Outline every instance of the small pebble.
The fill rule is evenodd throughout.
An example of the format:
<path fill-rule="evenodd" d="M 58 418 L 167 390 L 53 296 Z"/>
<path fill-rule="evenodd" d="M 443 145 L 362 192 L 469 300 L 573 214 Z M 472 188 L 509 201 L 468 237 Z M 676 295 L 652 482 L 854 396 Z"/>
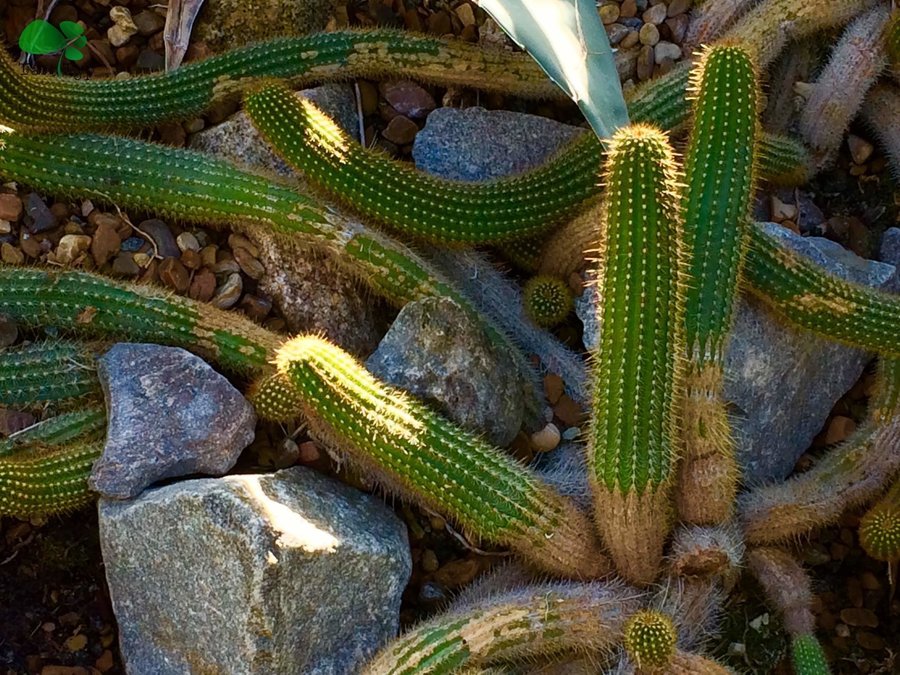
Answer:
<path fill-rule="evenodd" d="M 12 224 L 7 220 L 0 219 L 0 235 L 9 234 L 12 230 Z"/>
<path fill-rule="evenodd" d="M 91 254 L 98 266 L 102 266 L 112 257 L 119 252 L 121 245 L 121 240 L 115 224 L 118 219 L 112 218 L 102 218 L 95 230 L 91 244 Z"/>
<path fill-rule="evenodd" d="M 421 119 L 428 115 L 436 106 L 434 99 L 427 91 L 417 84 L 409 81 L 394 81 L 380 84 L 380 91 L 387 101 L 397 113 L 415 119 Z"/>
<path fill-rule="evenodd" d="M 876 628 L 879 624 L 877 615 L 872 610 L 861 608 L 846 608 L 841 610 L 840 615 L 841 620 L 846 624 L 850 626 L 859 627 Z"/>
<path fill-rule="evenodd" d="M 609 25 L 614 23 L 619 18 L 620 12 L 620 8 L 618 4 L 610 2 L 602 5 L 599 9 L 599 15 L 601 20 L 604 25 Z"/>
<path fill-rule="evenodd" d="M 877 651 L 884 649 L 885 645 L 883 638 L 873 633 L 866 631 L 860 631 L 856 636 L 857 643 L 866 650 Z"/>
<path fill-rule="evenodd" d="M 559 429 L 552 423 L 548 423 L 544 428 L 531 434 L 531 442 L 536 452 L 549 452 L 556 448 L 559 444 L 561 436 Z"/>
<path fill-rule="evenodd" d="M 299 445 L 299 454 L 298 461 L 303 464 L 309 464 L 317 462 L 321 457 L 321 452 L 316 443 L 312 441 L 305 441 Z"/>
<path fill-rule="evenodd" d="M 773 195 L 770 200 L 770 216 L 773 221 L 779 223 L 785 220 L 795 220 L 798 214 L 798 207 L 794 204 L 785 203 L 777 197 Z"/>
<path fill-rule="evenodd" d="M 133 24 L 137 27 L 137 31 L 143 36 L 148 37 L 162 30 L 165 25 L 165 17 L 151 10 L 143 10 L 133 17 Z"/>
<path fill-rule="evenodd" d="M 558 374 L 550 373 L 543 377 L 543 386 L 545 395 L 548 401 L 551 405 L 555 405 L 563 394 L 564 392 L 564 383 L 562 379 Z"/>
<path fill-rule="evenodd" d="M 464 559 L 454 560 L 444 565 L 434 573 L 434 581 L 448 588 L 458 588 L 464 586 L 474 579 L 480 570 L 480 565 L 477 560 L 469 558 Z"/>
<path fill-rule="evenodd" d="M 92 240 L 90 236 L 84 235 L 67 234 L 61 238 L 54 256 L 56 262 L 64 265 L 68 265 L 74 262 L 90 248 Z"/>
<path fill-rule="evenodd" d="M 856 428 L 856 423 L 852 418 L 836 415 L 830 421 L 826 432 L 824 442 L 829 445 L 841 442 L 850 436 Z"/>
<path fill-rule="evenodd" d="M 613 23 L 607 27 L 607 33 L 610 44 L 613 46 L 619 45 L 629 33 L 629 29 L 622 24 L 618 23 Z"/>
<path fill-rule="evenodd" d="M 398 115 L 392 118 L 383 132 L 383 137 L 399 146 L 407 145 L 413 142 L 419 130 L 418 126 L 411 120 L 403 115 Z"/>
<path fill-rule="evenodd" d="M 25 257 L 23 252 L 18 248 L 8 243 L 4 242 L 0 248 L 0 257 L 4 263 L 14 265 L 20 265 L 24 263 Z"/>
<path fill-rule="evenodd" d="M 228 240 L 228 245 L 232 250 L 243 249 L 250 253 L 251 256 L 258 258 L 260 254 L 259 248 L 243 235 L 234 233 L 229 235 Z"/>
<path fill-rule="evenodd" d="M 57 220 L 51 211 L 37 193 L 31 193 L 26 197 L 25 211 L 29 218 L 26 222 L 26 228 L 33 233 L 40 233 L 57 227 Z"/>
<path fill-rule="evenodd" d="M 628 33 L 622 40 L 618 45 L 623 49 L 627 49 L 637 45 L 640 41 L 639 31 L 630 29 Z"/>
<path fill-rule="evenodd" d="M 184 265 L 177 258 L 166 258 L 160 263 L 158 271 L 160 281 L 165 285 L 181 294 L 188 290 L 190 283 L 190 275 Z"/>
<path fill-rule="evenodd" d="M 655 47 L 655 59 L 657 64 L 661 64 L 667 60 L 675 61 L 681 58 L 682 54 L 681 48 L 677 45 L 671 42 L 665 41 L 660 41 Z"/>
<path fill-rule="evenodd" d="M 248 293 L 243 296 L 238 304 L 238 308 L 244 312 L 249 318 L 261 323 L 272 310 L 272 303 L 267 299 Z"/>
<path fill-rule="evenodd" d="M 659 24 L 663 22 L 667 16 L 667 9 L 666 5 L 661 3 L 653 6 L 648 9 L 642 14 L 642 18 L 645 24 Z"/>
<path fill-rule="evenodd" d="M 692 3 L 692 0 L 671 0 L 667 9 L 667 17 L 673 17 L 683 15 L 690 7 Z"/>
<path fill-rule="evenodd" d="M 143 233 L 150 237 L 156 245 L 159 255 L 164 258 L 177 258 L 181 252 L 177 244 L 174 236 L 168 226 L 162 221 L 158 219 L 150 219 L 144 221 L 139 224 L 138 229 Z"/>
<path fill-rule="evenodd" d="M 214 274 L 207 269 L 201 269 L 194 277 L 189 288 L 188 297 L 203 302 L 207 302 L 211 300 L 215 293 L 216 289 L 216 279 Z"/>
<path fill-rule="evenodd" d="M 190 232 L 185 231 L 178 235 L 176 239 L 176 243 L 181 252 L 189 251 L 198 252 L 200 251 L 200 245 L 195 235 Z"/>
<path fill-rule="evenodd" d="M 476 20 L 472 6 L 468 3 L 463 3 L 456 8 L 455 12 L 464 27 L 469 26 L 473 26 L 476 24 Z"/>
<path fill-rule="evenodd" d="M 12 222 L 18 221 L 23 212 L 23 205 L 21 200 L 17 195 L 5 193 L 0 195 L 0 219 Z"/>
<path fill-rule="evenodd" d="M 233 252 L 235 260 L 243 272 L 252 279 L 257 280 L 262 279 L 265 275 L 266 271 L 264 266 L 246 249 L 242 248 L 234 248 Z"/>
<path fill-rule="evenodd" d="M 439 561 L 434 551 L 430 549 L 426 549 L 422 554 L 421 563 L 422 570 L 427 573 L 435 572 L 439 567 Z"/>
<path fill-rule="evenodd" d="M 639 38 L 641 43 L 652 47 L 658 43 L 660 39 L 659 31 L 654 24 L 646 23 L 641 28 L 639 32 Z"/>
<path fill-rule="evenodd" d="M 636 0 L 623 0 L 623 1 L 620 7 L 620 17 L 627 18 L 631 18 L 636 16 L 637 12 L 637 7 Z"/>
<path fill-rule="evenodd" d="M 872 154 L 874 150 L 874 145 L 854 134 L 849 134 L 847 140 L 852 159 L 857 164 L 864 164 Z"/>
<path fill-rule="evenodd" d="M 221 309 L 229 309 L 237 303 L 243 290 L 243 283 L 240 274 L 235 272 L 230 274 L 226 280 L 216 291 L 211 301 L 213 305 Z"/>
<path fill-rule="evenodd" d="M 136 277 L 140 272 L 140 268 L 134 260 L 131 254 L 123 251 L 116 255 L 112 264 L 112 270 L 114 274 L 125 277 Z"/>

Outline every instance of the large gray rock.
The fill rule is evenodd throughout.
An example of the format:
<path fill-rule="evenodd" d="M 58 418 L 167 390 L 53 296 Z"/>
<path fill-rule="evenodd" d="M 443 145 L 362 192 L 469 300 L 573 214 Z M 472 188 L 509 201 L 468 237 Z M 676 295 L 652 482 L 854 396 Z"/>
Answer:
<path fill-rule="evenodd" d="M 477 107 L 464 109 L 440 108 L 431 113 L 424 128 L 417 134 L 413 148 L 413 157 L 418 168 L 449 179 L 479 181 L 525 171 L 542 163 L 559 148 L 584 130 L 543 117 L 508 111 L 490 111 Z"/>
<path fill-rule="evenodd" d="M 483 332 L 455 302 L 446 298 L 427 298 L 406 304 L 376 350 L 366 362 L 366 367 L 378 377 L 433 403 L 449 417 L 468 429 L 484 433 L 494 443 L 505 446 L 515 437 L 523 422 L 523 399 L 515 365 L 508 354 L 498 352 L 487 340 Z"/>
<path fill-rule="evenodd" d="M 884 232 L 879 251 L 879 260 L 885 263 L 892 265 L 896 268 L 900 265 L 900 228 L 893 227 L 888 229 Z M 900 273 L 895 273 L 887 288 L 894 292 L 900 292 Z"/>
<path fill-rule="evenodd" d="M 744 482 L 751 485 L 784 479 L 824 424 L 833 405 L 858 379 L 871 356 L 867 353 L 826 340 L 809 331 L 792 329 L 752 298 L 744 297 L 738 303 L 731 339 L 727 350 L 725 398 L 733 405 L 733 420 Z M 832 241 L 816 237 L 801 237 L 774 223 L 761 223 L 761 227 L 792 249 L 807 257 L 835 275 L 874 287 L 885 287 L 894 276 L 894 266 L 861 258 Z M 594 309 L 596 300 L 591 287 L 576 303 L 576 311 L 585 325 L 584 342 L 589 349 L 595 348 L 598 335 Z"/>
<path fill-rule="evenodd" d="M 378 500 L 305 468 L 297 467 L 266 475 L 242 475 L 186 481 L 149 491 L 130 503 L 101 500 L 99 508 L 101 544 L 112 603 L 119 627 L 122 656 L 129 674 L 220 673 L 266 675 L 342 675 L 356 671 L 378 647 L 397 634 L 400 598 L 412 568 L 405 526 Z"/>
<path fill-rule="evenodd" d="M 95 463 L 89 483 L 92 489 L 107 497 L 125 499 L 136 496 L 146 487 L 157 481 L 196 473 L 222 475 L 233 467 L 241 451 L 253 441 L 256 418 L 253 408 L 229 382 L 201 359 L 183 349 L 152 344 L 119 343 L 98 359 L 98 372 L 105 397 L 109 420 L 106 443 L 101 458 Z"/>

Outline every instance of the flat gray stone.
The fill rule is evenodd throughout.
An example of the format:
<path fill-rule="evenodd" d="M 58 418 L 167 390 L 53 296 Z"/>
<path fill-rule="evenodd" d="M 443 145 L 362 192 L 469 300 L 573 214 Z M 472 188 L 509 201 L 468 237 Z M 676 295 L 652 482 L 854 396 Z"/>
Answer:
<path fill-rule="evenodd" d="M 424 127 L 416 136 L 412 152 L 417 168 L 450 179 L 470 181 L 480 181 L 525 171 L 541 164 L 559 148 L 584 130 L 546 118 L 528 114 L 508 111 L 489 111 L 479 107 L 465 109 L 439 108 L 430 114 Z"/>
<path fill-rule="evenodd" d="M 725 397 L 733 406 L 733 425 L 738 442 L 738 455 L 745 484 L 752 485 L 785 479 L 824 424 L 834 404 L 858 379 L 872 355 L 824 339 L 809 331 L 793 329 L 751 297 L 743 297 L 738 303 L 732 335 L 726 355 L 726 376 Z M 895 274 L 894 266 L 861 258 L 832 241 L 817 237 L 801 237 L 775 223 L 760 223 L 761 227 L 785 244 L 837 276 L 873 287 L 884 288 Z M 598 333 L 593 286 L 576 303 L 576 312 L 584 324 L 584 345 L 590 349 L 595 349 Z"/>
<path fill-rule="evenodd" d="M 900 228 L 893 227 L 888 229 L 884 232 L 879 251 L 879 260 L 885 263 L 895 266 L 895 268 L 900 267 Z M 890 290 L 894 292 L 900 292 L 900 274 L 896 273 L 887 287 Z"/>
<path fill-rule="evenodd" d="M 455 302 L 446 298 L 426 298 L 406 305 L 366 364 L 367 369 L 381 379 L 432 403 L 451 419 L 469 430 L 484 433 L 494 444 L 507 445 L 516 436 L 523 422 L 523 397 L 515 365 L 507 354 L 498 352 L 487 340 L 483 332 Z"/>
<path fill-rule="evenodd" d="M 297 467 L 266 475 L 240 475 L 187 481 L 147 491 L 139 499 L 127 502 L 101 501 L 99 507 L 101 544 L 112 603 L 119 627 L 121 651 L 127 672 L 134 674 L 179 675 L 186 673 L 227 673 L 235 675 L 342 675 L 353 672 L 398 631 L 400 597 L 412 570 L 405 525 L 380 501 L 308 469 Z"/>
<path fill-rule="evenodd" d="M 89 481 L 91 488 L 104 496 L 116 499 L 127 499 L 135 496 L 152 483 L 165 479 L 194 474 L 222 475 L 233 467 L 240 452 L 253 441 L 256 416 L 252 407 L 227 379 L 215 371 L 205 361 L 183 349 L 158 345 L 119 343 L 98 359 L 98 372 L 105 397 L 109 420 L 106 442 L 102 456 L 95 464 Z"/>

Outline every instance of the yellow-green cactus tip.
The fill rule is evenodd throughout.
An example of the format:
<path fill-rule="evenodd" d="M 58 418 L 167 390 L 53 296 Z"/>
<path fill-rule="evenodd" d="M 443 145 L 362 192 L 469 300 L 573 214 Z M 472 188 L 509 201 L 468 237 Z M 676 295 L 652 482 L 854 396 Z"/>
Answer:
<path fill-rule="evenodd" d="M 650 610 L 642 610 L 631 617 L 624 627 L 624 646 L 631 660 L 641 669 L 649 669 L 662 668 L 669 664 L 674 656 L 677 636 L 673 621 L 667 616 L 659 612 Z"/>
<path fill-rule="evenodd" d="M 868 555 L 878 560 L 893 562 L 900 560 L 900 510 L 894 504 L 879 502 L 867 512 L 860 522 L 859 531 L 860 543 Z"/>
<path fill-rule="evenodd" d="M 572 294 L 565 282 L 552 276 L 539 275 L 532 278 L 527 282 L 523 290 L 523 301 L 525 310 L 531 320 L 541 327 L 552 327 L 563 321 L 572 309 L 573 305 Z"/>

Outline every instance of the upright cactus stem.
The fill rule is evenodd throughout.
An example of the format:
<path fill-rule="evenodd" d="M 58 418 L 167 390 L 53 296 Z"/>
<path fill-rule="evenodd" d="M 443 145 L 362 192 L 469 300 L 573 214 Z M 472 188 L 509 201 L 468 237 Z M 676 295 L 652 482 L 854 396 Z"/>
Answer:
<path fill-rule="evenodd" d="M 831 671 L 821 645 L 815 636 L 811 634 L 793 636 L 791 643 L 791 654 L 792 664 L 796 675 L 828 675 Z"/>
<path fill-rule="evenodd" d="M 610 141 L 606 179 L 605 223 L 597 225 L 601 232 L 599 289 L 602 299 L 599 322 L 602 327 L 598 349 L 593 362 L 593 415 L 589 437 L 588 458 L 597 525 L 622 577 L 635 584 L 651 584 L 657 577 L 665 540 L 673 524 L 670 497 L 678 439 L 677 399 L 683 385 L 686 254 L 678 201 L 677 173 L 668 141 L 662 133 L 645 125 L 622 128 Z"/>
<path fill-rule="evenodd" d="M 757 76 L 751 55 L 738 45 L 720 45 L 707 50 L 696 67 L 691 89 L 694 97 L 693 123 L 685 157 L 685 186 L 682 202 L 685 235 L 691 262 L 685 310 L 685 335 L 688 364 L 685 385 L 683 434 L 684 454 L 679 470 L 678 509 L 683 521 L 700 524 L 718 524 L 730 518 L 738 481 L 738 471 L 726 405 L 722 395 L 724 375 L 724 357 L 743 260 L 750 207 L 755 182 L 754 151 L 758 134 L 758 111 Z"/>
<path fill-rule="evenodd" d="M 280 348 L 277 357 L 278 372 L 295 388 L 302 416 L 315 436 L 334 452 L 359 467 L 365 474 L 394 492 L 454 518 L 469 534 L 509 546 L 542 571 L 564 577 L 595 578 L 610 572 L 609 562 L 601 551 L 589 518 L 506 454 L 456 426 L 411 397 L 378 381 L 347 353 L 319 338 L 307 336 L 293 339 Z M 255 396 L 266 396 L 266 383 L 261 382 Z M 279 419 L 289 415 L 290 410 L 277 412 Z M 271 412 L 272 404 L 260 408 Z"/>
<path fill-rule="evenodd" d="M 382 650 L 363 668 L 362 675 L 420 675 L 456 672 L 461 668 L 482 668 L 507 662 L 520 662 L 536 658 L 581 653 L 593 658 L 610 650 L 621 637 L 623 624 L 628 616 L 638 609 L 640 594 L 618 583 L 543 583 L 500 593 L 472 602 L 465 603 L 413 629 Z"/>

